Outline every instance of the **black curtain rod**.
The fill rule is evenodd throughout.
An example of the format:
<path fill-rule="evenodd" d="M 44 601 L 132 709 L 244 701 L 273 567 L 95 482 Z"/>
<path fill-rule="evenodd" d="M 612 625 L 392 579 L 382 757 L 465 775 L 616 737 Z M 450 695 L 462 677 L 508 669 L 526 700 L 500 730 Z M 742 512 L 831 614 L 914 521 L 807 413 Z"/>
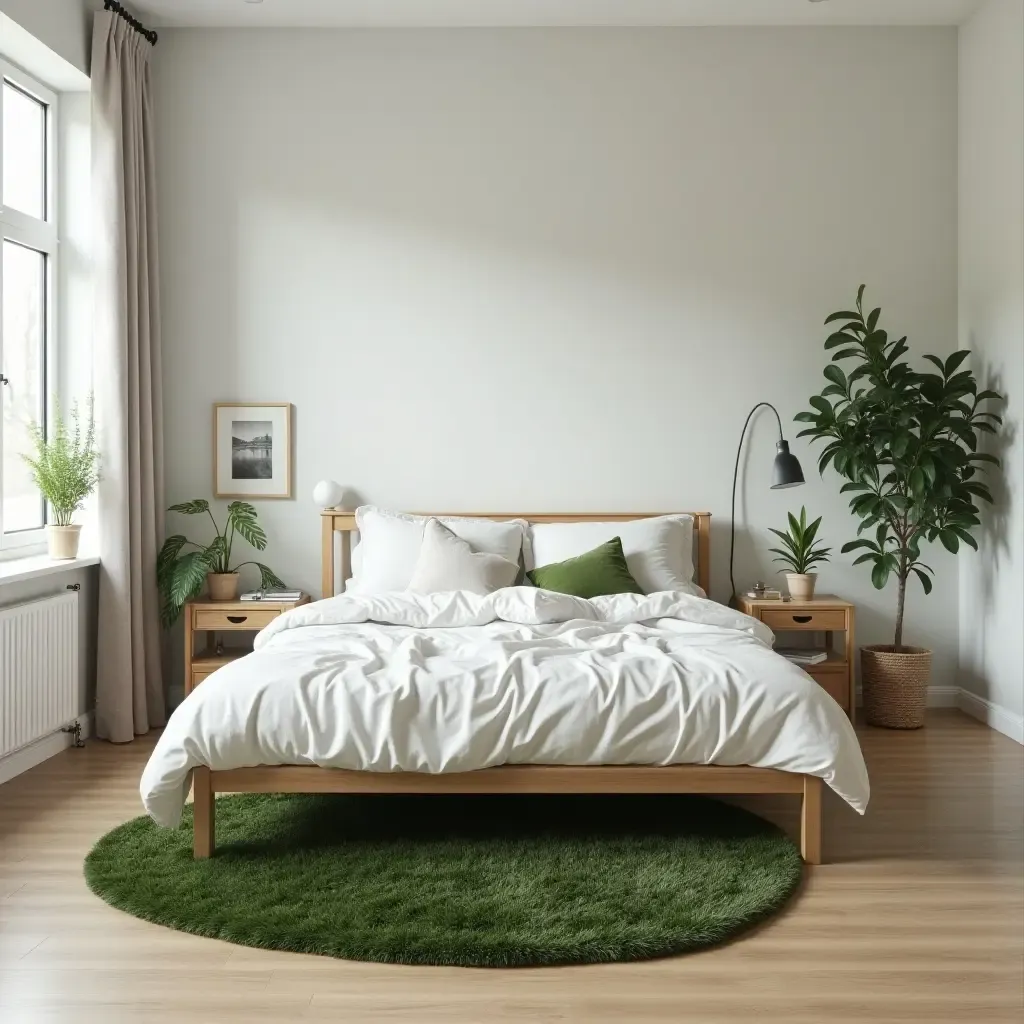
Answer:
<path fill-rule="evenodd" d="M 121 5 L 117 0 L 105 0 L 104 6 L 105 10 L 112 11 L 126 21 L 130 26 L 136 30 L 153 45 L 157 44 L 158 36 L 156 31 L 148 30 L 134 17 L 126 10 Z"/>

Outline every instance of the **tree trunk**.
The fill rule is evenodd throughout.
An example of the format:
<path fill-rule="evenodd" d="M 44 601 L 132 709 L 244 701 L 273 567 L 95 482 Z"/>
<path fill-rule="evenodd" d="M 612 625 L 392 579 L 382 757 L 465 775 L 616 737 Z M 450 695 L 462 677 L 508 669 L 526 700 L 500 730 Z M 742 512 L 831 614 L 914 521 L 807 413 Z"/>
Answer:
<path fill-rule="evenodd" d="M 902 567 L 898 577 L 899 581 L 897 605 L 897 613 L 894 642 L 894 646 L 897 653 L 902 652 L 903 646 L 903 625 L 905 596 L 908 571 Z"/>

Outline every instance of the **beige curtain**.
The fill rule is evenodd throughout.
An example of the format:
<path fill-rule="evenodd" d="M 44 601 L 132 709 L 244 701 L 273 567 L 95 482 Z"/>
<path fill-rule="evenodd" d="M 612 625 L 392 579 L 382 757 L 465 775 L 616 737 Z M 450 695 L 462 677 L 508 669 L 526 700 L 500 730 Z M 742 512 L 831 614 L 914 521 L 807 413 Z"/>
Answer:
<path fill-rule="evenodd" d="M 99 488 L 100 575 L 97 662 L 97 735 L 115 742 L 127 741 L 166 721 L 166 703 L 161 675 L 159 614 L 155 574 L 156 553 L 163 534 L 163 456 L 153 103 L 150 61 L 152 45 L 123 19 L 107 11 L 95 14 L 91 71 L 95 286 L 94 377 L 102 478 Z"/>

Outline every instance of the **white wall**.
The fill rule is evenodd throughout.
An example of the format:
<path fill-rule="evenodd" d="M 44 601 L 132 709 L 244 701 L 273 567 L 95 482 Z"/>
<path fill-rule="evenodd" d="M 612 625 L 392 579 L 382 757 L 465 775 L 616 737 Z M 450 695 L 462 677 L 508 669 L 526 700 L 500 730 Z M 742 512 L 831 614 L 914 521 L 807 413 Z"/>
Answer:
<path fill-rule="evenodd" d="M 0 0 L 0 11 L 84 74 L 88 72 L 91 49 L 91 26 L 93 10 L 102 6 L 102 0 Z"/>
<path fill-rule="evenodd" d="M 991 449 L 1004 460 L 1004 476 L 995 489 L 998 504 L 985 514 L 980 554 L 967 553 L 960 558 L 960 676 L 963 687 L 987 704 L 970 701 L 967 708 L 986 715 L 990 723 L 1024 742 L 1024 545 L 1024 5 L 1018 0 L 988 0 L 959 32 L 959 308 L 961 346 L 973 348 L 976 372 L 1008 396 L 1004 435 Z"/>
<path fill-rule="evenodd" d="M 823 384 L 823 316 L 850 303 L 863 280 L 888 329 L 909 335 L 916 352 L 949 353 L 956 342 L 956 30 L 847 28 L 510 31 L 164 31 L 156 53 L 168 500 L 211 494 L 211 404 L 218 400 L 294 402 L 296 500 L 258 504 L 271 540 L 266 558 L 289 582 L 319 590 L 319 522 L 309 494 L 317 479 L 333 476 L 365 499 L 398 507 L 453 510 L 710 510 L 715 514 L 714 595 L 726 599 L 731 466 L 743 418 L 756 400 L 773 400 L 787 422 Z M 804 501 L 838 554 L 820 584 L 859 603 L 861 642 L 891 642 L 895 591 L 880 594 L 837 548 L 855 532 L 835 476 L 819 481 L 811 448 L 795 441 L 809 485 L 786 493 L 768 490 L 775 435 L 771 415 L 763 413 L 750 440 L 738 551 L 738 583 L 770 575 L 767 528 Z M 937 593 L 909 597 L 907 640 L 935 648 L 935 684 L 954 684 L 957 646 L 957 560 L 936 549 Z"/>

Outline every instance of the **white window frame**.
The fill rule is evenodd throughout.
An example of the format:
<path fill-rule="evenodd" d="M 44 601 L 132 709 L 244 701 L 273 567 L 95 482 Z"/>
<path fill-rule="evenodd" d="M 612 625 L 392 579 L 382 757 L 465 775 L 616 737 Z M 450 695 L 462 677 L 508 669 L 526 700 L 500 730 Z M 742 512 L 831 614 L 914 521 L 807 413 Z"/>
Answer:
<path fill-rule="evenodd" d="M 54 92 L 16 66 L 0 58 L 0 80 L 7 81 L 46 106 L 46 173 L 45 219 L 39 219 L 2 205 L 2 185 L 0 185 L 0 240 L 10 240 L 46 255 L 46 302 L 45 319 L 43 399 L 48 431 L 52 414 L 51 402 L 57 380 L 56 354 L 58 258 L 57 169 L 58 165 L 57 140 L 58 97 Z M 3 462 L 0 458 L 0 559 L 14 555 L 24 556 L 46 548 L 46 529 L 27 530 L 5 535 L 3 531 Z M 0 317 L 0 373 L 3 369 L 3 325 Z M 0 144 L 0 183 L 2 183 L 3 148 Z M 0 140 L 2 140 L 3 110 L 0 102 Z M 49 522 L 50 509 L 46 507 L 43 524 Z M 0 296 L 2 296 L 2 261 L 0 261 Z M 0 385 L 0 403 L 5 399 Z"/>

